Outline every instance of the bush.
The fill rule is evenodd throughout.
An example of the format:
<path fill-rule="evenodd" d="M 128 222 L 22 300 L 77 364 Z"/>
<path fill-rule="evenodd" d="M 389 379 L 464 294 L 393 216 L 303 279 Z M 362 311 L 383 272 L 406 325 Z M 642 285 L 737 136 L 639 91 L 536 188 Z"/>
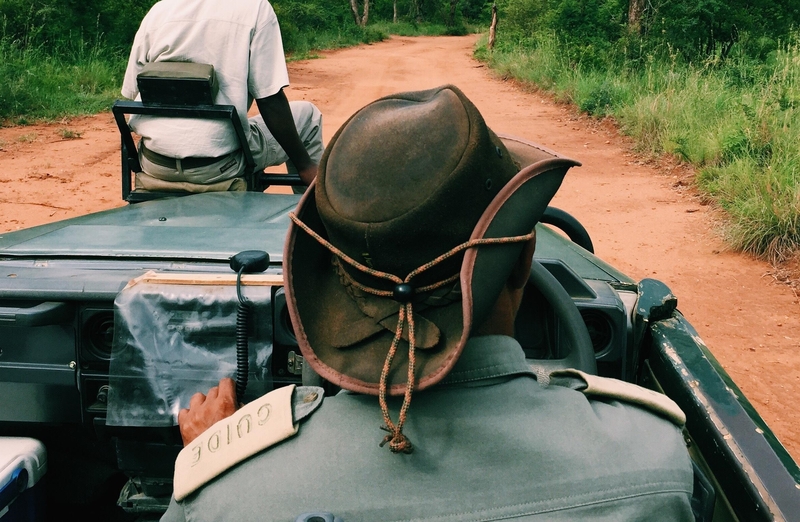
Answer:
<path fill-rule="evenodd" d="M 576 87 L 575 98 L 575 102 L 582 111 L 594 116 L 603 116 L 613 114 L 615 109 L 622 105 L 625 97 L 624 92 L 624 88 L 612 81 L 608 78 L 596 75 L 589 74 L 581 76 Z"/>

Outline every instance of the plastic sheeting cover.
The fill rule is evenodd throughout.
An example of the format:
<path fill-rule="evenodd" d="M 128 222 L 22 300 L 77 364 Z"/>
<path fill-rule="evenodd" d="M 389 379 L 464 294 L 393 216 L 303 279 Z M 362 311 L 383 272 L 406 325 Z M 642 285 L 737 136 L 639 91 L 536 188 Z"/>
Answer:
<path fill-rule="evenodd" d="M 106 424 L 114 426 L 176 426 L 179 409 L 187 407 L 191 396 L 197 392 L 205 393 L 223 377 L 236 377 L 236 314 L 238 302 L 235 285 L 203 285 L 139 282 L 130 285 L 121 291 L 115 300 L 115 324 L 109 375 L 109 388 Z M 245 401 L 257 397 L 272 389 L 270 366 L 273 333 L 271 298 L 273 290 L 271 286 L 242 286 L 242 294 L 252 305 L 249 324 L 250 375 Z"/>

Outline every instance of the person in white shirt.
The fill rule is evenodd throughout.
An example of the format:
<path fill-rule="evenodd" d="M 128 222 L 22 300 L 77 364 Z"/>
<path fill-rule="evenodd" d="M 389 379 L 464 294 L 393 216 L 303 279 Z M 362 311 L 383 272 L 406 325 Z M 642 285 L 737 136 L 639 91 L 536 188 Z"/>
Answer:
<path fill-rule="evenodd" d="M 146 64 L 154 62 L 193 62 L 213 65 L 219 89 L 214 103 L 235 106 L 241 119 L 258 170 L 286 162 L 290 173 L 298 173 L 304 183 L 309 184 L 316 175 L 318 162 L 323 152 L 321 114 L 317 107 L 306 101 L 288 102 L 283 90 L 289 83 L 279 25 L 275 12 L 267 0 L 162 0 L 154 5 L 144 18 L 134 40 L 122 88 L 123 96 L 136 100 L 139 94 L 136 78 Z M 133 131 L 141 137 L 139 155 L 143 172 L 160 180 L 210 184 L 245 176 L 244 157 L 233 129 L 227 121 L 168 118 L 133 115 L 129 123 Z M 247 113 L 254 99 L 260 112 L 249 119 Z"/>

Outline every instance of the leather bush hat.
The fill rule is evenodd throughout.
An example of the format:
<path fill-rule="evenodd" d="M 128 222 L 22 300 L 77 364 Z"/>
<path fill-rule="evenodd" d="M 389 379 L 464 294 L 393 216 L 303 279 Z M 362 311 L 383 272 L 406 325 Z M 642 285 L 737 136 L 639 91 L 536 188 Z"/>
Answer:
<path fill-rule="evenodd" d="M 579 163 L 525 141 L 494 135 L 476 108 L 457 87 L 443 86 L 435 89 L 391 95 L 373 102 L 354 114 L 332 138 L 320 162 L 318 178 L 300 201 L 288 233 L 283 264 L 288 308 L 304 360 L 321 376 L 344 389 L 378 395 L 384 365 L 388 394 L 399 395 L 405 393 L 411 352 L 412 386 L 419 390 L 437 383 L 449 372 L 462 351 L 471 331 L 486 319 L 522 250 L 522 243 L 532 231 L 569 168 Z M 513 242 L 475 246 L 447 254 L 470 240 L 484 241 L 517 236 Z M 395 342 L 397 355 L 386 356 Z M 416 358 L 408 343 L 414 338 Z"/>

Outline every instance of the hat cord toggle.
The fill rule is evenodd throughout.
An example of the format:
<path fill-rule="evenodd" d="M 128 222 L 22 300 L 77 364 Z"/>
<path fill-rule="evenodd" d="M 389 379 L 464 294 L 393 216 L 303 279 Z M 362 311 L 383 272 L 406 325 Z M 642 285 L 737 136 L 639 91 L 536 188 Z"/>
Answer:
<path fill-rule="evenodd" d="M 378 278 L 393 282 L 397 285 L 391 291 L 374 289 L 352 280 L 352 284 L 362 291 L 381 297 L 388 297 L 400 301 L 396 331 L 384 363 L 380 378 L 378 397 L 385 425 L 380 428 L 388 433 L 380 444 L 381 448 L 388 443 L 392 453 L 413 453 L 413 445 L 401 431 L 406 421 L 415 383 L 415 355 L 416 343 L 414 331 L 413 295 L 437 289 L 458 279 L 460 274 L 455 274 L 441 281 L 416 289 L 409 283 L 414 277 L 464 250 L 478 246 L 516 243 L 528 241 L 535 237 L 535 231 L 525 235 L 508 237 L 474 239 L 460 244 L 429 262 L 413 270 L 403 279 L 395 275 L 370 268 L 357 262 L 317 233 L 300 220 L 293 211 L 288 215 L 294 223 L 337 257 L 362 272 Z M 406 324 L 408 325 L 408 369 L 406 387 L 397 425 L 391 420 L 386 398 L 388 375 Z"/>

